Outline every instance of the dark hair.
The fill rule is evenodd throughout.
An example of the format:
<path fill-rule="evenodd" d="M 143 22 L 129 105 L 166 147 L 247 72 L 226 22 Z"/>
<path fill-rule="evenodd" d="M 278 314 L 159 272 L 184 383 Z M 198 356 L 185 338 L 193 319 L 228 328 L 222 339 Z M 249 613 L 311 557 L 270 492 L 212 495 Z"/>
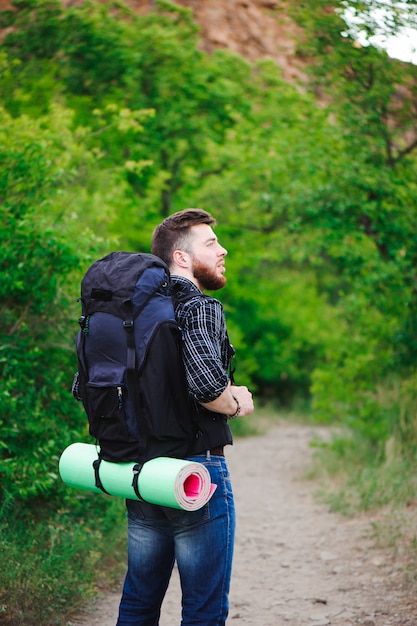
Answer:
<path fill-rule="evenodd" d="M 151 247 L 151 252 L 155 255 L 159 257 L 170 267 L 172 263 L 173 252 L 178 249 L 187 250 L 190 233 L 190 228 L 195 225 L 202 224 L 215 225 L 216 221 L 209 213 L 201 209 L 194 208 L 190 208 L 175 213 L 164 219 L 155 229 L 153 233 Z"/>

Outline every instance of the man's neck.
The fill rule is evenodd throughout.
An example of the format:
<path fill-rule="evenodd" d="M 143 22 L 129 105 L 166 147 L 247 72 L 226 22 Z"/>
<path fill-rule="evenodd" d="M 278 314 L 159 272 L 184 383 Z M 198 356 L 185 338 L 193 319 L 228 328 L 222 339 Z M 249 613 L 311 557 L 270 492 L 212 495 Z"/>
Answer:
<path fill-rule="evenodd" d="M 176 267 L 171 270 L 171 276 L 177 276 L 185 279 L 193 283 L 201 292 L 202 290 L 198 282 L 192 274 L 187 270 L 177 267 Z"/>

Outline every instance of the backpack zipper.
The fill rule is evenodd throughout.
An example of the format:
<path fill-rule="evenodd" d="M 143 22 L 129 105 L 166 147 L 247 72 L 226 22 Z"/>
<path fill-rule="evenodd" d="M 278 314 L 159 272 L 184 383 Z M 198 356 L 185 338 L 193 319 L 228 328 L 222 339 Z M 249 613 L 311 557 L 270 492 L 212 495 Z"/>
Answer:
<path fill-rule="evenodd" d="M 122 387 L 120 386 L 117 387 L 118 405 L 118 410 L 122 410 L 123 406 L 123 400 Z"/>

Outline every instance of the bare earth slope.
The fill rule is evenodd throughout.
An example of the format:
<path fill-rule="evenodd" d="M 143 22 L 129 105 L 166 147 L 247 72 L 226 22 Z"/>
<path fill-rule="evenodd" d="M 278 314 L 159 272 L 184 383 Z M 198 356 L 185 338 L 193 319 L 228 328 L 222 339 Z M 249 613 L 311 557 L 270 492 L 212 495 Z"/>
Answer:
<path fill-rule="evenodd" d="M 265 435 L 236 441 L 227 453 L 236 500 L 238 525 L 228 624 L 252 626 L 350 626 L 358 623 L 367 626 L 417 626 L 417 603 L 415 598 L 408 598 L 400 565 L 394 562 L 389 552 L 376 548 L 370 534 L 370 519 L 365 517 L 349 519 L 329 512 L 314 499 L 315 483 L 302 478 L 308 466 L 311 453 L 309 445 L 313 435 L 321 432 L 311 427 L 284 424 L 275 426 Z M 82 617 L 70 626 L 115 626 L 120 592 L 100 597 L 90 614 Z M 180 625 L 180 595 L 178 577 L 175 571 L 164 603 L 160 626 Z"/>

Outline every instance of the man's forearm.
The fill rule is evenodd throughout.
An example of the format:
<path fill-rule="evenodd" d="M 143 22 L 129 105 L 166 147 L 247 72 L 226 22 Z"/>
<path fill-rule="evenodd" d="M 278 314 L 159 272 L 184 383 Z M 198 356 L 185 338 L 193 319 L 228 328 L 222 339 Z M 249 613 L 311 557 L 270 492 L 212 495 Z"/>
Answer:
<path fill-rule="evenodd" d="M 253 411 L 253 402 L 251 392 L 244 386 L 233 386 L 229 383 L 225 389 L 216 399 L 210 402 L 201 404 L 208 409 L 215 412 L 233 417 L 247 415 Z"/>

